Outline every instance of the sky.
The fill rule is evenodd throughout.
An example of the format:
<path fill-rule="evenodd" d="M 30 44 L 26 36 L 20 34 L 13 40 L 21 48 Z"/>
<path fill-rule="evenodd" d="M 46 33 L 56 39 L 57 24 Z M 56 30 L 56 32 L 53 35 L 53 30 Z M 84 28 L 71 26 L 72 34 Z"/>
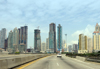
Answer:
<path fill-rule="evenodd" d="M 0 0 L 0 31 L 2 28 L 6 28 L 7 30 L 7 37 L 9 33 L 9 32 L 15 28 L 15 27 L 19 28 L 26 25 L 28 26 L 28 48 L 30 47 L 34 47 L 34 29 L 37 29 L 38 25 L 41 32 L 41 42 L 46 42 L 46 38 L 50 37 L 49 36 L 49 24 L 53 22 L 56 24 L 56 31 L 57 29 L 58 24 L 61 24 L 63 33 L 63 40 L 67 40 L 67 45 L 71 45 L 75 43 L 78 43 L 79 34 L 82 34 L 87 35 L 87 36 L 92 38 L 92 33 L 94 32 L 96 23 L 99 23 L 100 25 L 100 0 Z M 67 34 L 67 37 L 65 37 L 65 34 Z"/>

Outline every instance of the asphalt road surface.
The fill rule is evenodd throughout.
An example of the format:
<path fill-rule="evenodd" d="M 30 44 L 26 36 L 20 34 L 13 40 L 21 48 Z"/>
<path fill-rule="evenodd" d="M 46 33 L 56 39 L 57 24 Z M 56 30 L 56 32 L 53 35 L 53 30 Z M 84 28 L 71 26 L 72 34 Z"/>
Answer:
<path fill-rule="evenodd" d="M 38 60 L 37 61 L 33 63 L 28 65 L 27 67 L 23 68 L 24 69 L 100 69 L 100 64 L 98 63 L 99 64 L 88 62 L 84 62 L 73 58 L 67 57 L 64 55 L 63 54 L 62 58 L 58 58 L 56 57 L 58 56 L 54 55 L 52 56 L 51 56 Z"/>

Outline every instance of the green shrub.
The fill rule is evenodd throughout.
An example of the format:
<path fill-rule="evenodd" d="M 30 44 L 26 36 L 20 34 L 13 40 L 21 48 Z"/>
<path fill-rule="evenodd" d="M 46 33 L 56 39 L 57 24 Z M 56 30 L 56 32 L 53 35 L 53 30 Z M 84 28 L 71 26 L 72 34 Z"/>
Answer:
<path fill-rule="evenodd" d="M 20 54 L 20 52 L 15 52 L 15 54 Z"/>

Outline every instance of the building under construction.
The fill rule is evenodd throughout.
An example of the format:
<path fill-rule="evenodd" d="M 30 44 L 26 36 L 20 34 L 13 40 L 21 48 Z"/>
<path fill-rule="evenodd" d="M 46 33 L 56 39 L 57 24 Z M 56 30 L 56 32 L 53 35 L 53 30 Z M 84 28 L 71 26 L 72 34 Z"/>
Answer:
<path fill-rule="evenodd" d="M 25 27 L 22 27 L 18 29 L 19 31 L 19 51 L 22 52 L 26 52 L 27 50 L 27 38 L 28 34 L 27 36 L 28 30 L 28 26 L 23 26 Z"/>
<path fill-rule="evenodd" d="M 40 52 L 41 50 L 41 41 L 40 30 L 39 29 L 35 29 L 34 32 L 34 49 L 36 52 Z"/>

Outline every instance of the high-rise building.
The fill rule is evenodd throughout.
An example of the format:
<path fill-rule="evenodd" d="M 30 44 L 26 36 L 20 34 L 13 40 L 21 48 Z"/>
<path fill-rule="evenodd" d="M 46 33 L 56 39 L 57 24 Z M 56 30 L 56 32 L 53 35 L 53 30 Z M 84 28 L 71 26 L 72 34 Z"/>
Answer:
<path fill-rule="evenodd" d="M 87 45 L 88 53 L 92 53 L 93 51 L 93 45 L 92 38 L 88 37 L 87 40 Z"/>
<path fill-rule="evenodd" d="M 9 33 L 8 38 L 8 51 L 9 53 L 13 53 L 14 52 L 13 41 L 13 34 L 12 29 Z"/>
<path fill-rule="evenodd" d="M 49 48 L 51 53 L 56 53 L 56 25 L 53 23 L 52 22 L 49 26 Z"/>
<path fill-rule="evenodd" d="M 1 29 L 0 31 L 0 49 L 1 47 Z"/>
<path fill-rule="evenodd" d="M 65 43 L 66 43 L 64 39 L 62 42 L 62 48 L 65 48 Z"/>
<path fill-rule="evenodd" d="M 19 52 L 18 47 L 19 49 L 19 32 L 17 28 L 14 28 L 13 33 L 13 42 L 14 52 Z"/>
<path fill-rule="evenodd" d="M 0 48 L 4 48 L 5 38 L 6 40 L 6 29 L 4 27 L 0 32 Z"/>
<path fill-rule="evenodd" d="M 68 45 L 68 52 L 72 52 L 72 46 L 70 45 Z"/>
<path fill-rule="evenodd" d="M 48 53 L 49 49 L 49 38 L 47 38 L 46 41 L 46 50 Z"/>
<path fill-rule="evenodd" d="M 79 37 L 79 48 L 78 53 L 87 53 L 88 52 L 87 49 L 87 36 L 85 36 L 82 34 L 80 34 Z"/>
<path fill-rule="evenodd" d="M 7 51 L 8 45 L 8 39 L 9 38 L 5 39 L 4 47 L 5 51 Z"/>
<path fill-rule="evenodd" d="M 73 44 L 73 51 L 74 53 L 78 53 L 78 45 L 77 44 Z"/>
<path fill-rule="evenodd" d="M 97 52 L 100 51 L 100 25 L 99 27 L 98 22 L 95 27 L 95 31 L 93 33 L 93 52 Z"/>
<path fill-rule="evenodd" d="M 79 38 L 78 40 L 78 51 L 79 49 Z"/>
<path fill-rule="evenodd" d="M 41 52 L 44 52 L 45 54 L 46 48 L 46 43 L 44 42 L 42 43 L 41 44 Z"/>
<path fill-rule="evenodd" d="M 39 29 L 35 29 L 34 32 L 34 49 L 36 52 L 40 52 L 41 50 L 41 41 L 40 30 Z"/>
<path fill-rule="evenodd" d="M 64 39 L 62 42 L 62 49 L 66 52 L 67 52 L 67 48 L 66 41 Z"/>
<path fill-rule="evenodd" d="M 57 28 L 57 49 L 58 51 L 62 51 L 62 27 L 59 23 L 59 26 Z"/>
<path fill-rule="evenodd" d="M 18 29 L 19 31 L 19 42 L 20 46 L 19 47 L 20 49 L 18 50 L 22 51 L 23 48 L 23 52 L 26 52 L 27 50 L 27 39 L 28 33 L 27 35 L 28 31 L 28 26 L 23 26 L 25 27 L 22 27 Z"/>

